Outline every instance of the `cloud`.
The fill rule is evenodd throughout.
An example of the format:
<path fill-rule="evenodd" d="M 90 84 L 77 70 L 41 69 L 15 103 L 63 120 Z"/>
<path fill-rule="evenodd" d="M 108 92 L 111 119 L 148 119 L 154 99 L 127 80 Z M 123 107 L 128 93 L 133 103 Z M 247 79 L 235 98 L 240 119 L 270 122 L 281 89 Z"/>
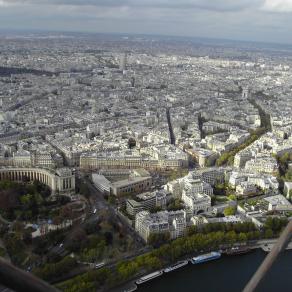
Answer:
<path fill-rule="evenodd" d="M 292 0 L 266 0 L 262 8 L 264 11 L 275 12 L 292 12 Z"/>
<path fill-rule="evenodd" d="M 25 5 L 23 4 L 32 5 L 59 5 L 82 6 L 119 7 L 125 6 L 130 7 L 166 8 L 185 9 L 201 9 L 219 11 L 237 11 L 253 7 L 257 7 L 261 6 L 264 2 L 264 0 L 1 0 L 8 5 Z"/>
<path fill-rule="evenodd" d="M 0 0 L 0 7 L 8 6 L 10 4 L 6 1 L 8 0 Z"/>
<path fill-rule="evenodd" d="M 113 32 L 189 36 L 195 36 L 249 40 L 287 42 L 292 28 L 292 21 L 291 14 L 282 12 L 292 12 L 292 0 L 0 0 L 0 29 L 38 29 L 60 31 L 77 31 L 109 33 Z"/>
<path fill-rule="evenodd" d="M 224 12 L 234 12 L 246 10 L 252 10 L 268 12 L 292 12 L 292 0 L 0 0 L 0 6 L 16 6 L 27 5 L 40 6 L 44 5 L 55 6 L 86 6 L 103 7 L 114 8 L 118 7 L 139 8 L 176 9 L 194 9 Z"/>

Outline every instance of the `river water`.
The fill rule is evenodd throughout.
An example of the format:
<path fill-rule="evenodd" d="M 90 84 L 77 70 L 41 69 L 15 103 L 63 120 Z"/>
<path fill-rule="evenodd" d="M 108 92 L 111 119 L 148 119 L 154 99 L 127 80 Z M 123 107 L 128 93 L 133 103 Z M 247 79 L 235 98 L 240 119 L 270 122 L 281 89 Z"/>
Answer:
<path fill-rule="evenodd" d="M 190 264 L 180 269 L 164 275 L 146 283 L 139 285 L 138 292 L 195 292 L 233 292 L 242 291 L 244 287 L 265 257 L 266 253 L 261 250 L 255 250 L 250 253 L 244 255 L 230 256 L 222 256 L 220 259 L 209 262 L 196 265 Z M 277 260 L 272 268 L 267 275 L 257 291 L 264 292 L 292 292 L 292 251 L 285 251 Z"/>

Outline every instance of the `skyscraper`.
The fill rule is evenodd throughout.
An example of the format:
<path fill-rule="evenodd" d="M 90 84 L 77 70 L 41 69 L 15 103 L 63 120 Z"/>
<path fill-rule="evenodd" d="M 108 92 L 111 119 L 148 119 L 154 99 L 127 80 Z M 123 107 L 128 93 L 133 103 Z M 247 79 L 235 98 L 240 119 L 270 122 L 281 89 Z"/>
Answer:
<path fill-rule="evenodd" d="M 120 69 L 121 71 L 125 71 L 126 69 L 127 57 L 127 53 L 125 53 L 121 56 L 120 63 Z"/>

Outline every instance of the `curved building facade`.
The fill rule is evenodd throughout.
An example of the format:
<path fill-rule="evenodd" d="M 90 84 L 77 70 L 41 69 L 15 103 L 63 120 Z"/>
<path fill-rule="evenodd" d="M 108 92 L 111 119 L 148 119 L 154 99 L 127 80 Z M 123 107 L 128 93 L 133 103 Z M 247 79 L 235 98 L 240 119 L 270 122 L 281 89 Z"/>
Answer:
<path fill-rule="evenodd" d="M 51 190 L 52 194 L 59 193 L 71 192 L 75 191 L 75 175 L 70 168 L 63 168 L 52 170 L 41 168 L 19 168 L 9 167 L 7 168 L 0 168 L 0 180 L 4 180 L 21 181 L 25 180 L 34 181 L 39 181 L 44 184 L 48 186 Z"/>

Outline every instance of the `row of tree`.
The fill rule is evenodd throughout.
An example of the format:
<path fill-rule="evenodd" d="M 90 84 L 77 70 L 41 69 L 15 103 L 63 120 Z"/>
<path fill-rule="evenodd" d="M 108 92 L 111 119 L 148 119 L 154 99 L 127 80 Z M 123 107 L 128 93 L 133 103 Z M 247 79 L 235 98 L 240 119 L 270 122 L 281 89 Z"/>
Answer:
<path fill-rule="evenodd" d="M 239 146 L 228 152 L 224 152 L 216 161 L 216 166 L 220 166 L 228 164 L 229 165 L 233 165 L 235 155 L 240 151 L 246 148 L 247 147 L 259 138 L 260 136 L 256 134 L 253 134 L 242 144 Z"/>
<path fill-rule="evenodd" d="M 217 160 L 216 163 L 217 166 L 221 166 L 226 164 L 231 165 L 233 165 L 234 160 L 234 156 L 240 151 L 244 149 L 262 136 L 262 135 L 271 130 L 271 125 L 270 118 L 269 114 L 266 114 L 263 110 L 256 102 L 254 99 L 249 99 L 249 101 L 254 107 L 258 109 L 261 120 L 261 127 L 250 131 L 251 135 L 245 142 L 239 146 L 228 152 L 223 153 Z"/>
<path fill-rule="evenodd" d="M 73 270 L 77 265 L 77 263 L 75 259 L 71 257 L 65 257 L 60 261 L 56 263 L 48 263 L 43 266 L 44 267 L 33 269 L 33 273 L 39 277 L 47 281 L 50 281 L 56 279 L 61 276 Z"/>

